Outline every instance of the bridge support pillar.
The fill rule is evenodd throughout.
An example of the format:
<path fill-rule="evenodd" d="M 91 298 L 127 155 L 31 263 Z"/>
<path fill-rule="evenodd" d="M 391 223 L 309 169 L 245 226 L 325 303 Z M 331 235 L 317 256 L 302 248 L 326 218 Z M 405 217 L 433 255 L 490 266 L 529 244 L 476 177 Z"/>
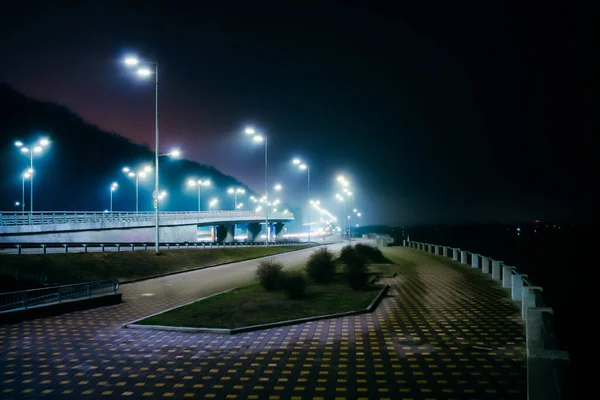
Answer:
<path fill-rule="evenodd" d="M 226 225 L 226 236 L 224 241 L 229 243 L 234 242 L 235 228 L 235 224 L 231 225 Z"/>
<path fill-rule="evenodd" d="M 474 253 L 472 253 L 472 258 L 471 262 L 472 268 L 476 268 L 479 269 L 479 255 Z"/>
<path fill-rule="evenodd" d="M 442 253 L 444 257 L 448 257 L 448 249 L 445 245 L 444 247 L 443 245 L 442 250 L 443 253 Z"/>
<path fill-rule="evenodd" d="M 467 259 L 467 251 L 461 251 L 461 264 L 468 264 Z"/>
<path fill-rule="evenodd" d="M 489 264 L 489 258 L 484 256 L 482 256 L 482 272 L 487 274 L 490 273 Z"/>
<path fill-rule="evenodd" d="M 455 248 L 451 249 L 453 250 L 453 259 L 454 261 L 458 261 L 458 254 L 460 250 L 460 248 Z"/>
<path fill-rule="evenodd" d="M 227 227 L 222 225 L 219 225 L 215 227 L 216 238 L 216 242 L 218 243 L 222 243 L 226 238 L 227 234 Z"/>
<path fill-rule="evenodd" d="M 492 263 L 492 278 L 496 280 L 501 280 L 501 262 L 497 260 L 493 260 Z"/>
<path fill-rule="evenodd" d="M 522 296 L 523 282 L 523 277 L 525 277 L 528 275 L 520 274 L 513 274 L 511 277 L 511 296 L 513 301 L 521 301 Z"/>
<path fill-rule="evenodd" d="M 273 225 L 274 229 L 274 233 L 275 237 L 276 240 L 282 238 L 283 234 L 284 223 L 278 222 L 274 224 Z"/>
<path fill-rule="evenodd" d="M 512 271 L 516 268 L 508 266 L 503 266 L 502 269 L 502 287 L 505 288 L 511 288 L 512 284 Z"/>
<path fill-rule="evenodd" d="M 257 237 L 259 234 L 261 230 L 261 225 L 258 223 L 251 223 L 247 225 L 247 237 L 246 241 L 249 242 L 256 242 Z"/>

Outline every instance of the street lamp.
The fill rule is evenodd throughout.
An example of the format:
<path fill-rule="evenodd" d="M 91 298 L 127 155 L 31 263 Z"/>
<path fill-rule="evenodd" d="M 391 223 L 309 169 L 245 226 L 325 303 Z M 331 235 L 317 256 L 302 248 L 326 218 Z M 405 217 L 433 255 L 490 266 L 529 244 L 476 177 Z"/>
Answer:
<path fill-rule="evenodd" d="M 22 200 L 20 204 L 21 204 L 22 213 L 24 213 L 25 201 L 25 180 L 31 178 L 33 173 L 33 171 L 31 168 L 26 171 L 22 173 Z"/>
<path fill-rule="evenodd" d="M 245 194 L 245 190 L 242 188 L 229 188 L 227 191 L 228 194 L 233 194 L 234 196 L 234 209 L 237 209 L 237 195 L 240 194 Z"/>
<path fill-rule="evenodd" d="M 294 158 L 292 161 L 293 164 L 297 166 L 301 170 L 306 170 L 307 172 L 307 198 L 310 203 L 310 167 L 309 165 L 298 158 Z M 311 224 L 311 209 L 312 208 L 308 207 L 308 242 L 310 242 Z"/>
<path fill-rule="evenodd" d="M 135 178 L 136 190 L 136 214 L 139 210 L 139 178 L 145 178 L 147 173 L 151 172 L 152 168 L 149 166 L 145 166 L 145 167 L 137 172 L 132 171 L 129 167 L 124 167 L 122 170 L 127 176 L 131 178 Z"/>
<path fill-rule="evenodd" d="M 25 145 L 22 141 L 15 141 L 14 144 L 17 148 L 19 148 L 21 153 L 29 155 L 30 159 L 30 166 L 29 170 L 30 176 L 30 211 L 32 214 L 33 210 L 33 155 L 42 153 L 43 149 L 49 146 L 50 142 L 48 138 L 41 138 L 35 143 L 29 145 Z M 24 205 L 22 209 L 24 213 Z M 24 204 L 24 201 L 21 202 Z"/>
<path fill-rule="evenodd" d="M 117 190 L 118 186 L 118 183 L 114 182 L 113 182 L 110 187 L 110 211 L 112 214 L 113 210 L 113 192 Z"/>
<path fill-rule="evenodd" d="M 216 206 L 218 203 L 219 202 L 217 198 L 212 198 L 209 202 L 209 209 L 210 209 Z"/>
<path fill-rule="evenodd" d="M 343 204 L 343 215 L 346 215 L 346 203 L 345 199 L 342 195 L 338 194 L 336 194 L 336 198 L 337 200 L 342 202 Z M 344 219 L 344 236 L 346 233 L 346 223 L 347 219 L 345 217 Z"/>
<path fill-rule="evenodd" d="M 237 203 L 236 209 L 240 209 L 243 208 L 244 204 L 245 203 L 239 203 L 238 205 Z"/>
<path fill-rule="evenodd" d="M 136 56 L 129 56 L 124 59 L 124 64 L 128 67 L 134 67 L 142 64 L 146 66 L 138 67 L 137 74 L 142 77 L 149 77 L 152 73 L 151 69 L 147 67 L 148 66 L 154 66 L 155 86 L 155 188 L 152 196 L 155 197 L 154 205 L 155 211 L 155 250 L 157 254 L 159 251 L 159 137 L 158 114 L 158 63 L 150 61 L 140 61 Z M 137 199 L 136 201 L 136 209 L 137 207 Z"/>
<path fill-rule="evenodd" d="M 256 143 L 264 143 L 264 157 L 265 165 L 264 169 L 265 181 L 265 197 L 268 202 L 268 138 L 266 135 L 258 133 L 255 128 L 251 127 L 246 127 L 244 131 L 245 135 L 252 136 L 253 141 Z M 268 207 L 265 207 L 265 214 L 266 236 L 265 246 L 268 246 L 269 240 L 269 230 L 268 215 Z"/>
<path fill-rule="evenodd" d="M 211 181 L 209 179 L 199 180 L 191 179 L 189 180 L 188 181 L 188 185 L 192 187 L 197 186 L 198 209 L 199 213 L 201 210 L 201 188 L 202 186 L 207 187 L 211 185 Z"/>

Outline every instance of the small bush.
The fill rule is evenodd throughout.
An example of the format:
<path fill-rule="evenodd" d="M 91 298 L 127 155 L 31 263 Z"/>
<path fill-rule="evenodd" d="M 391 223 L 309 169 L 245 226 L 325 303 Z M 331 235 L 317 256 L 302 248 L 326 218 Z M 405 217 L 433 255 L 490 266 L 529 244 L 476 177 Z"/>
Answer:
<path fill-rule="evenodd" d="M 290 272 L 284 272 L 282 275 L 282 279 L 281 281 L 283 289 L 287 296 L 291 299 L 295 299 L 302 298 L 306 296 L 306 290 L 307 282 L 305 276 L 301 273 L 297 271 Z"/>
<path fill-rule="evenodd" d="M 266 290 L 271 291 L 277 289 L 280 283 L 283 272 L 282 271 L 283 265 L 279 262 L 271 260 L 260 261 L 256 274 L 257 278 L 259 282 Z"/>
<path fill-rule="evenodd" d="M 363 289 L 367 286 L 368 275 L 367 272 L 367 261 L 365 257 L 357 251 L 354 247 L 347 245 L 341 250 L 340 260 L 346 265 L 346 278 L 351 287 L 356 290 Z"/>
<path fill-rule="evenodd" d="M 345 264 L 347 264 L 352 261 L 356 254 L 354 247 L 351 246 L 353 245 L 345 245 L 341 250 L 340 257 L 339 255 L 339 260 L 343 262 Z"/>
<path fill-rule="evenodd" d="M 355 251 L 362 256 L 368 261 L 378 263 L 387 261 L 387 260 L 379 248 L 374 246 L 359 243 L 355 245 Z"/>
<path fill-rule="evenodd" d="M 320 248 L 311 254 L 305 267 L 307 275 L 314 281 L 318 283 L 330 283 L 334 279 L 336 268 L 333 254 L 326 248 Z"/>

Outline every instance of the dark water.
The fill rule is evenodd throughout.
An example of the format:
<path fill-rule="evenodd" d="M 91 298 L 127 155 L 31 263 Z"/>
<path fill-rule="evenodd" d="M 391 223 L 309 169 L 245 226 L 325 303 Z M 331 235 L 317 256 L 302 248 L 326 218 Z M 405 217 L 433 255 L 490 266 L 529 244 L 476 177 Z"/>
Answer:
<path fill-rule="evenodd" d="M 533 224 L 505 225 L 437 226 L 395 228 L 389 232 L 400 244 L 408 235 L 411 240 L 460 248 L 503 261 L 508 265 L 515 266 L 519 272 L 529 275 L 528 279 L 534 284 L 542 286 L 544 302 L 554 309 L 556 335 L 559 347 L 569 352 L 571 360 L 570 387 L 574 389 L 580 386 L 577 381 L 588 348 L 595 335 L 595 317 L 592 313 L 585 314 L 585 308 L 594 308 L 589 302 L 593 293 L 589 283 L 594 282 L 598 260 L 594 254 L 595 248 L 592 238 L 597 236 L 597 227 L 566 224 L 554 224 L 537 223 Z"/>

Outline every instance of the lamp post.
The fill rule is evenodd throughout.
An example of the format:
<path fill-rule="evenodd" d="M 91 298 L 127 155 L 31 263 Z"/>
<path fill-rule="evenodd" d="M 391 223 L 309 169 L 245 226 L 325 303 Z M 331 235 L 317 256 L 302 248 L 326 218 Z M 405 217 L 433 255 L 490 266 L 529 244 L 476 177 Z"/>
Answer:
<path fill-rule="evenodd" d="M 153 197 L 156 197 L 154 202 L 155 216 L 155 250 L 157 254 L 159 251 L 159 172 L 159 137 L 158 114 L 158 62 L 148 61 L 140 61 L 138 58 L 130 56 L 125 58 L 124 61 L 125 65 L 129 67 L 134 67 L 143 64 L 154 66 L 155 86 L 155 187 Z M 151 69 L 147 67 L 142 67 L 137 69 L 137 74 L 142 77 L 149 77 L 153 73 Z"/>
<path fill-rule="evenodd" d="M 135 178 L 136 190 L 136 214 L 139 210 L 139 178 L 145 178 L 147 173 L 149 172 L 153 169 L 149 166 L 145 166 L 144 169 L 137 172 L 133 172 L 129 167 L 124 167 L 122 170 L 127 176 L 131 178 Z"/>
<path fill-rule="evenodd" d="M 30 166 L 29 170 L 30 176 L 30 211 L 32 214 L 33 210 L 33 154 L 40 154 L 50 143 L 49 139 L 45 138 L 41 138 L 38 142 L 26 145 L 21 141 L 17 141 L 13 144 L 24 154 L 28 154 L 30 159 Z M 23 210 L 24 213 L 24 207 Z"/>
<path fill-rule="evenodd" d="M 207 179 L 202 180 L 202 179 L 199 180 L 191 179 L 189 180 L 188 181 L 188 185 L 192 187 L 197 185 L 197 190 L 198 210 L 200 213 L 201 209 L 201 187 L 203 186 L 207 187 L 211 185 L 211 181 Z"/>
<path fill-rule="evenodd" d="M 343 235 L 347 234 L 346 233 L 346 219 L 347 221 L 346 214 L 346 202 L 344 197 L 339 194 L 336 194 L 336 198 L 337 200 L 342 202 L 343 204 L 343 211 L 344 219 L 343 217 L 344 222 L 343 229 Z"/>
<path fill-rule="evenodd" d="M 118 186 L 118 183 L 114 182 L 113 182 L 110 187 L 110 213 L 114 212 L 113 211 L 113 192 L 117 190 Z"/>
<path fill-rule="evenodd" d="M 21 209 L 22 213 L 24 213 L 25 207 L 25 180 L 31 178 L 32 174 L 33 174 L 33 170 L 31 168 L 26 171 L 22 173 L 22 194 Z"/>
<path fill-rule="evenodd" d="M 310 167 L 307 163 L 301 162 L 303 161 L 297 158 L 296 158 L 292 160 L 293 164 L 299 166 L 297 167 L 301 170 L 306 170 L 307 172 L 307 201 L 310 202 Z M 308 242 L 310 242 L 311 236 L 310 238 L 311 228 L 311 208 L 309 205 L 308 210 Z"/>
<path fill-rule="evenodd" d="M 219 201 L 218 198 L 212 198 L 209 202 L 209 210 L 217 205 Z"/>
<path fill-rule="evenodd" d="M 242 188 L 229 188 L 227 191 L 228 194 L 233 194 L 234 196 L 234 209 L 237 209 L 237 195 L 240 194 L 244 194 L 245 192 L 246 191 Z"/>
<path fill-rule="evenodd" d="M 264 143 L 264 157 L 265 165 L 264 169 L 265 183 L 265 195 L 266 203 L 268 203 L 268 137 L 263 134 L 259 134 L 255 129 L 251 127 L 247 127 L 244 131 L 246 135 L 252 136 L 253 140 L 257 143 Z M 270 232 L 268 218 L 268 207 L 265 207 L 265 217 L 266 233 L 266 237 L 265 246 L 268 246 L 269 240 L 269 236 Z"/>

